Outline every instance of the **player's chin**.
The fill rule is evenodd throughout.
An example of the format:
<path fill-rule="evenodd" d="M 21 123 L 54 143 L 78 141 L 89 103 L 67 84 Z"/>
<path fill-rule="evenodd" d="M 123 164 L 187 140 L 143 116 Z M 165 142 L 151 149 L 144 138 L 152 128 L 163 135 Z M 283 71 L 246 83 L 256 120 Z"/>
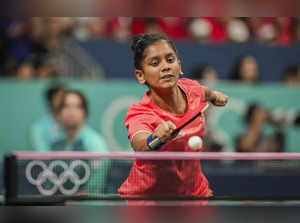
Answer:
<path fill-rule="evenodd" d="M 178 79 L 174 78 L 170 78 L 172 79 L 164 80 L 162 79 L 160 82 L 160 87 L 163 88 L 170 88 L 174 87 L 177 83 Z"/>

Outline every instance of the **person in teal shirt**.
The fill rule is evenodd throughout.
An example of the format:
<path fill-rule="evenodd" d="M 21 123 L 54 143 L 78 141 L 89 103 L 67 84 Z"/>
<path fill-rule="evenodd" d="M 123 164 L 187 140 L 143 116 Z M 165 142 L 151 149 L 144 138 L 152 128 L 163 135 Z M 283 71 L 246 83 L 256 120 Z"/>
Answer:
<path fill-rule="evenodd" d="M 45 99 L 47 103 L 49 112 L 44 116 L 33 123 L 30 128 L 30 145 L 33 149 L 41 151 L 50 151 L 50 146 L 53 142 L 57 140 L 59 133 L 59 125 L 57 119 L 58 107 L 62 98 L 65 87 L 61 84 L 54 84 L 45 91 Z"/>
<path fill-rule="evenodd" d="M 109 152 L 108 147 L 103 137 L 97 132 L 86 124 L 86 120 L 88 116 L 88 102 L 81 92 L 73 90 L 65 90 L 57 109 L 57 120 L 59 124 L 59 128 L 56 137 L 43 143 L 37 143 L 46 146 L 36 147 L 34 149 L 39 152 L 58 151 L 70 151 L 93 152 L 98 152 L 105 153 Z M 91 169 L 91 174 L 89 179 L 80 189 L 81 193 L 95 194 L 99 195 L 104 193 L 106 180 L 111 166 L 111 162 L 107 160 L 94 160 L 88 162 Z"/>

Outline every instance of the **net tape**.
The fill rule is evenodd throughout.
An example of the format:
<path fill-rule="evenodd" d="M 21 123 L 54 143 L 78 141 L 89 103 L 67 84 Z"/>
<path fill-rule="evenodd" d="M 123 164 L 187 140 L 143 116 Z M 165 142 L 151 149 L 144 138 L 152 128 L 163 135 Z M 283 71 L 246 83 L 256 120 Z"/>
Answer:
<path fill-rule="evenodd" d="M 107 153 L 85 152 L 45 152 L 47 153 L 39 152 L 16 152 L 12 154 L 18 159 L 21 160 L 30 160 L 37 159 L 41 160 L 54 159 L 108 159 L 125 160 L 132 159 L 155 160 L 218 160 L 300 160 L 300 153 L 249 153 L 227 152 L 162 152 L 123 152 Z"/>

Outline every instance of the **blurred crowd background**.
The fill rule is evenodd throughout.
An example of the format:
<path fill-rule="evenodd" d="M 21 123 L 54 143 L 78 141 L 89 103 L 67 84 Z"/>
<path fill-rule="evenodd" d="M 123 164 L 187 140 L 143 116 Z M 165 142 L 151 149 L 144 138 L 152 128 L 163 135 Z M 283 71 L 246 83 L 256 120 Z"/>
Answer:
<path fill-rule="evenodd" d="M 0 77 L 12 77 L 24 80 L 50 78 L 58 76 L 67 75 L 60 67 L 57 57 L 58 51 L 65 46 L 67 40 L 89 41 L 94 40 L 98 41 L 109 40 L 120 42 L 127 42 L 136 34 L 149 32 L 154 33 L 161 33 L 165 34 L 177 42 L 194 42 L 204 45 L 240 44 L 249 45 L 260 45 L 272 47 L 297 47 L 300 43 L 300 18 L 283 17 L 271 18 L 249 18 L 245 17 L 241 18 L 226 17 L 216 18 L 209 17 L 191 18 L 173 17 L 151 18 L 112 17 L 90 18 L 85 17 L 71 18 L 60 17 L 40 18 L 36 17 L 21 20 L 0 18 L 0 50 L 1 54 Z M 94 71 L 90 71 L 85 77 L 97 77 Z M 112 78 L 114 74 L 109 73 L 105 73 L 105 77 Z M 244 62 L 247 64 L 256 63 L 251 59 Z M 80 74 L 79 76 L 84 78 L 86 75 Z"/>

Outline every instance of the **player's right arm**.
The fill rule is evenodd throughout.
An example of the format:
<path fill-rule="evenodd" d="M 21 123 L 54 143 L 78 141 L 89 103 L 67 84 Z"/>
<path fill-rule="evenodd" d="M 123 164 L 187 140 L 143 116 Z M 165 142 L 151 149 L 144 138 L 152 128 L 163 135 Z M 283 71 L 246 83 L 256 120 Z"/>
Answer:
<path fill-rule="evenodd" d="M 154 131 L 153 133 L 146 131 L 139 131 L 134 134 L 131 138 L 130 142 L 132 147 L 135 150 L 133 151 L 140 152 L 151 151 L 148 146 L 147 143 L 147 138 L 151 135 L 149 134 L 153 134 L 152 138 L 155 139 L 155 138 L 159 138 L 162 142 L 166 142 L 170 137 L 173 137 L 171 135 L 174 129 L 176 129 L 176 128 L 175 124 L 170 121 L 165 122 L 164 120 L 162 123 L 160 123 Z"/>

